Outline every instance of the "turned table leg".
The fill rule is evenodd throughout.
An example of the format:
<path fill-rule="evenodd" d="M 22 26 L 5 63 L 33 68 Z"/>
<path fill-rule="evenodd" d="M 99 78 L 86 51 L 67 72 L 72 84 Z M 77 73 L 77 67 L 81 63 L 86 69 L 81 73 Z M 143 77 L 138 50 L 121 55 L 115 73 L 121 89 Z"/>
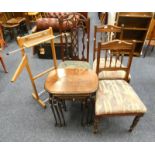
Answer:
<path fill-rule="evenodd" d="M 58 124 L 56 115 L 55 110 L 53 104 L 52 96 L 51 98 L 50 96 L 49 100 L 51 107 L 54 117 L 55 121 L 55 126 L 59 125 Z"/>
<path fill-rule="evenodd" d="M 61 117 L 63 121 L 63 125 L 64 127 L 66 123 L 65 122 L 64 113 L 63 115 L 62 106 L 61 104 L 64 103 L 60 100 L 59 99 L 58 104 L 59 109 L 61 116 Z"/>

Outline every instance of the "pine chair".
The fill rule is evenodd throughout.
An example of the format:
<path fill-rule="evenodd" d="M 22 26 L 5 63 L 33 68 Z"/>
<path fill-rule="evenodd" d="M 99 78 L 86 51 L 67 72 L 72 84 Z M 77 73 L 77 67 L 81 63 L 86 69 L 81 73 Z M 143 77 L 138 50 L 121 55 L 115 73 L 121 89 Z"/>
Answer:
<path fill-rule="evenodd" d="M 93 70 L 96 71 L 96 66 L 97 62 L 96 55 L 98 49 L 97 44 L 99 41 L 104 42 L 111 41 L 117 38 L 119 38 L 121 40 L 123 36 L 123 24 L 122 27 L 120 27 L 113 25 L 104 25 L 102 26 L 95 26 L 94 29 L 94 44 L 93 61 L 94 61 L 93 64 Z M 123 77 L 124 75 L 124 71 L 116 72 L 118 71 L 114 71 L 110 72 L 101 72 L 99 75 L 100 78 L 106 77 L 107 78 L 115 79 L 116 77 L 119 78 Z M 105 58 L 103 56 L 100 60 L 100 66 L 101 68 L 104 67 L 105 62 Z M 129 74 L 128 81 L 129 82 L 131 78 L 131 77 Z M 116 64 L 115 63 L 113 60 L 112 65 Z M 120 63 L 119 61 L 118 63 Z"/>
<path fill-rule="evenodd" d="M 59 68 L 91 68 L 90 64 L 88 63 L 89 61 L 89 49 L 90 31 L 90 19 L 86 17 L 79 13 L 70 13 L 68 14 L 63 16 L 59 18 L 60 30 L 60 34 L 64 33 L 68 33 L 63 38 L 61 34 L 60 40 L 61 48 L 61 53 L 62 61 L 59 65 Z"/>
<path fill-rule="evenodd" d="M 124 77 L 119 79 L 117 78 L 112 80 L 107 78 L 99 81 L 99 87 L 96 93 L 95 114 L 94 128 L 94 132 L 95 134 L 98 130 L 98 124 L 99 120 L 103 117 L 114 116 L 129 116 L 134 114 L 135 118 L 129 130 L 131 132 L 138 122 L 141 116 L 143 116 L 147 109 L 136 93 L 131 86 L 127 83 L 133 56 L 134 48 L 135 44 L 133 43 L 129 43 L 124 41 L 116 40 L 115 40 L 105 43 L 98 42 L 98 50 L 97 61 L 96 72 L 99 76 L 100 71 L 124 71 L 125 73 Z M 103 68 L 99 68 L 101 52 L 105 52 L 105 64 Z M 108 49 L 109 50 L 113 51 L 110 53 L 108 53 Z M 124 56 L 127 52 L 129 56 Z M 113 60 L 114 61 L 116 62 L 112 65 Z"/>

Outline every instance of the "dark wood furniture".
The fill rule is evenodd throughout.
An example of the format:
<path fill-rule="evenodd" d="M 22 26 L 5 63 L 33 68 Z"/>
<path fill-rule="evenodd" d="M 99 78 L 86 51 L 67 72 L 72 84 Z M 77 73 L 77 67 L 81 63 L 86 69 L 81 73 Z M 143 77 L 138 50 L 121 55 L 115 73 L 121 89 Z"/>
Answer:
<path fill-rule="evenodd" d="M 22 35 L 24 33 L 28 33 L 27 27 L 26 24 L 26 19 L 23 17 L 18 17 L 14 16 L 14 13 L 1 13 L 1 18 L 2 22 L 1 22 L 3 30 L 4 37 L 6 33 L 9 33 L 10 37 L 10 39 L 14 39 L 16 35 L 15 32 L 16 30 L 17 35 Z"/>
<path fill-rule="evenodd" d="M 119 39 L 121 40 L 123 36 L 123 24 L 122 27 L 120 27 L 112 25 L 103 25 L 101 26 L 94 26 L 94 48 L 93 61 L 94 59 L 93 65 L 93 69 L 96 73 L 96 69 L 97 61 L 96 57 L 98 50 L 98 46 L 97 48 L 98 42 L 104 42 L 111 41 L 117 37 L 121 38 Z M 108 71 L 104 71 L 100 73 L 99 74 L 99 79 L 105 78 L 112 79 L 120 78 L 124 76 L 124 71 L 110 71 L 106 72 Z M 100 68 L 104 67 L 105 63 L 105 59 L 107 58 L 103 57 L 101 58 L 100 59 Z M 130 74 L 129 73 L 128 82 L 129 82 L 131 78 Z M 115 63 L 114 61 L 110 64 L 114 65 Z"/>
<path fill-rule="evenodd" d="M 146 111 L 146 107 L 145 106 L 131 86 L 127 83 L 133 56 L 134 50 L 134 44 L 119 40 L 115 40 L 110 42 L 104 43 L 98 43 L 98 53 L 97 60 L 96 73 L 99 74 L 99 72 L 104 71 L 123 71 L 125 72 L 124 77 L 120 78 L 121 79 L 116 78 L 115 80 L 107 79 L 108 78 L 99 81 L 99 87 L 96 93 L 95 114 L 94 132 L 95 134 L 98 130 L 98 124 L 99 120 L 103 117 L 116 116 L 127 116 L 131 115 L 135 116 L 135 118 L 129 130 L 131 132 L 138 122 L 141 116 L 143 116 Z M 99 68 L 101 53 L 102 52 L 106 53 L 105 54 L 105 64 L 103 68 Z M 125 59 L 124 56 L 127 52 L 128 53 L 128 57 L 127 55 Z M 113 59 L 115 63 L 112 65 Z M 109 50 L 112 52 L 108 53 L 108 51 Z"/>
<path fill-rule="evenodd" d="M 114 39 L 116 39 L 116 35 L 118 37 L 119 35 L 119 39 L 122 39 L 123 35 L 123 26 L 119 27 L 114 25 L 99 25 L 101 26 L 95 25 L 94 28 L 94 43 L 93 58 L 93 62 L 96 58 L 96 53 L 98 50 L 97 46 L 99 41 L 103 42 L 110 41 Z"/>
<path fill-rule="evenodd" d="M 147 34 L 151 19 L 152 19 L 153 14 L 150 12 L 118 12 L 116 16 L 116 23 L 118 26 L 122 26 L 120 25 L 124 24 L 123 34 L 123 38 L 121 39 L 131 42 L 134 40 L 136 41 L 135 51 L 134 52 L 134 56 L 140 56 L 142 51 L 143 45 Z"/>
<path fill-rule="evenodd" d="M 67 69 L 57 69 L 50 72 L 45 82 L 45 90 L 49 91 L 51 108 L 53 112 L 56 124 L 61 126 L 65 125 L 65 121 L 62 108 L 63 104 L 66 100 L 73 100 L 71 101 L 77 100 L 81 101 L 82 104 L 84 108 L 83 109 L 83 114 L 81 122 L 83 126 L 87 120 L 85 116 L 89 113 L 86 113 L 86 108 L 90 105 L 94 105 L 92 96 L 93 96 L 96 91 L 98 87 L 98 79 L 96 73 L 91 70 L 85 69 L 75 68 L 73 69 L 69 68 Z"/>
<path fill-rule="evenodd" d="M 60 36 L 61 52 L 61 54 L 63 62 L 62 61 L 59 65 L 59 67 L 63 68 L 68 67 L 72 67 L 91 68 L 88 62 L 89 62 L 89 50 L 90 32 L 90 21 L 89 17 L 87 18 L 83 15 L 79 13 L 69 13 L 69 14 L 62 16 L 59 19 L 60 30 L 60 34 L 65 34 Z"/>

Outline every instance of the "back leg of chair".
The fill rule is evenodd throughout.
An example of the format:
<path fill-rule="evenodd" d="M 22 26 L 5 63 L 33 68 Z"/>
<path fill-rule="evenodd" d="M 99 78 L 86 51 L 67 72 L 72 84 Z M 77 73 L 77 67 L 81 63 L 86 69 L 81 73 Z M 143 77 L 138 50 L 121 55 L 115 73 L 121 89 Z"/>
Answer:
<path fill-rule="evenodd" d="M 151 53 L 154 49 L 154 46 L 152 46 L 151 51 Z"/>
<path fill-rule="evenodd" d="M 0 55 L 0 60 L 5 73 L 9 73 L 8 72 L 6 68 L 2 57 Z"/>
<path fill-rule="evenodd" d="M 135 117 L 131 126 L 130 127 L 129 132 L 132 132 L 135 127 L 139 121 L 140 119 L 143 115 L 144 114 L 140 115 L 135 116 Z"/>
<path fill-rule="evenodd" d="M 93 132 L 94 134 L 98 133 L 98 129 L 99 121 L 99 117 L 95 116 L 94 119 L 94 125 Z"/>

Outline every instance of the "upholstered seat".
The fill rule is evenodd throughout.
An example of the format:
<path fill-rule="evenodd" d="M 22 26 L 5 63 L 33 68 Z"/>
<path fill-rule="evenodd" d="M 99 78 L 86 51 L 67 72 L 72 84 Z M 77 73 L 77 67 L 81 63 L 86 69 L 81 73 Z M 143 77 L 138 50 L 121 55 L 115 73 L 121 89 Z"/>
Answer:
<path fill-rule="evenodd" d="M 61 68 L 80 68 L 91 69 L 91 67 L 89 63 L 85 61 L 77 61 L 68 60 L 61 62 L 58 67 Z"/>
<path fill-rule="evenodd" d="M 147 109 L 143 103 L 137 95 L 133 89 L 126 81 L 122 80 L 101 80 L 99 83 L 99 87 L 97 91 L 96 97 L 95 112 L 96 116 L 105 115 L 111 115 L 126 114 L 145 113 Z"/>
<path fill-rule="evenodd" d="M 124 79 L 126 74 L 126 72 L 122 70 L 117 70 L 119 71 L 104 71 L 100 72 L 98 76 L 99 76 L 99 79 L 118 79 L 116 78 L 120 79 Z M 100 64 L 99 68 L 104 68 L 105 66 L 105 58 L 100 58 Z M 93 69 L 96 73 L 96 68 L 97 60 L 95 59 L 93 63 Z M 112 59 L 111 66 L 115 66 L 115 61 L 116 60 Z M 107 60 L 106 63 L 106 67 L 109 66 L 110 60 Z M 120 66 L 120 61 L 117 61 L 116 66 L 120 67 L 118 66 Z M 131 77 L 130 73 L 129 76 L 129 82 L 131 78 Z"/>

